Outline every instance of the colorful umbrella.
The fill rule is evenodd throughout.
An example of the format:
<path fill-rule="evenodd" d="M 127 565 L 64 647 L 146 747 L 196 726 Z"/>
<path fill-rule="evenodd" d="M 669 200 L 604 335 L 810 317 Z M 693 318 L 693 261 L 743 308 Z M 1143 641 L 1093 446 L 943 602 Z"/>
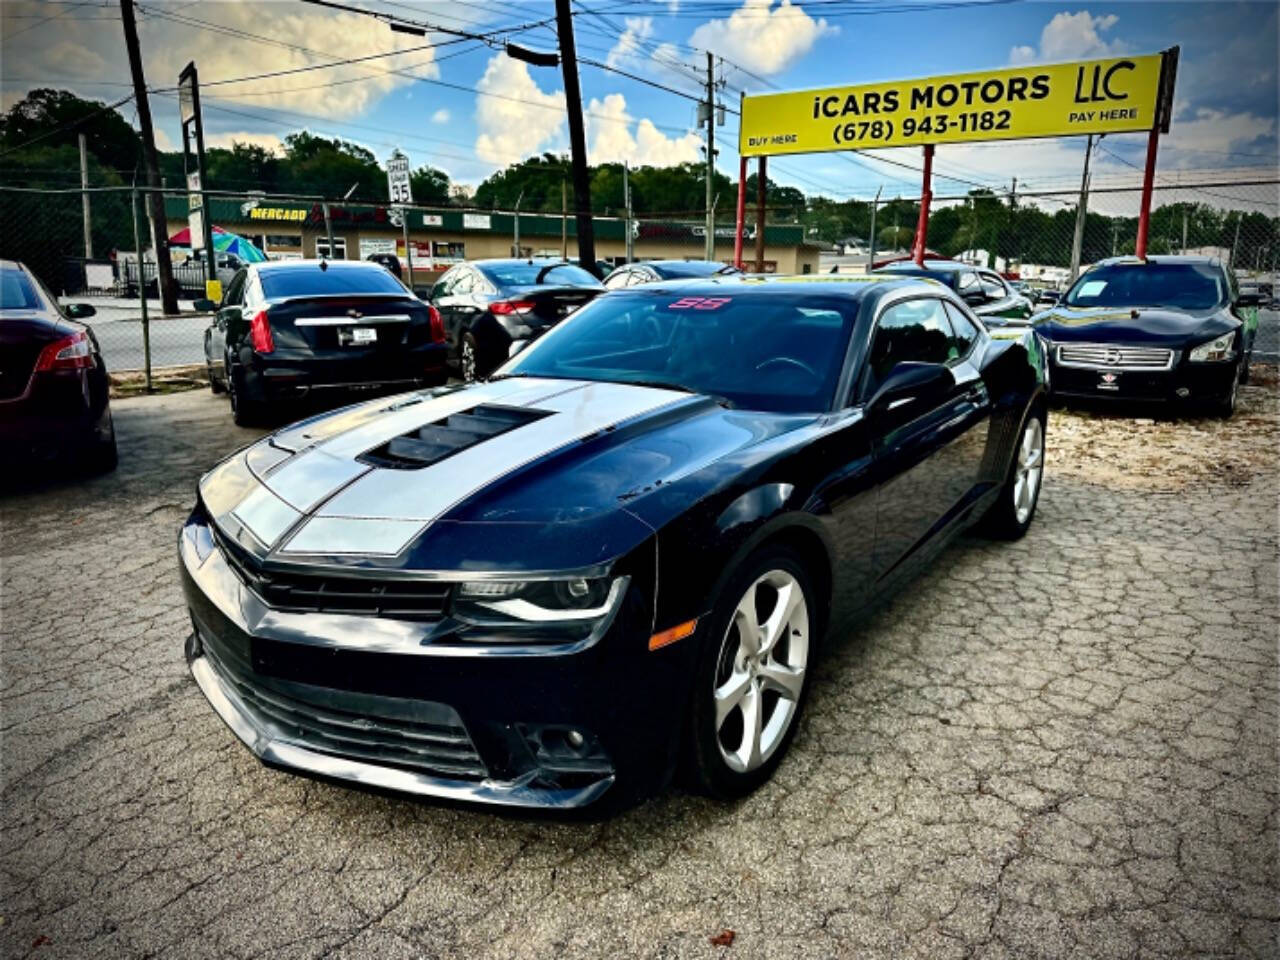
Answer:
<path fill-rule="evenodd" d="M 227 253 L 237 256 L 245 263 L 266 261 L 267 257 L 259 248 L 246 238 L 229 232 L 215 225 L 212 229 L 213 237 L 213 245 L 216 252 Z M 189 247 L 191 239 L 190 228 L 185 228 L 169 238 L 169 246 Z"/>

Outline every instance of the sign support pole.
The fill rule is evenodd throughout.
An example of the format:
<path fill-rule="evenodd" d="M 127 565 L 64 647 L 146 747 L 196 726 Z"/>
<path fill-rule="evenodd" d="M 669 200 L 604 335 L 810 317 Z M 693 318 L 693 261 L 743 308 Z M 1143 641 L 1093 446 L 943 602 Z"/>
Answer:
<path fill-rule="evenodd" d="M 761 155 L 758 161 L 757 207 L 755 249 L 755 273 L 764 274 L 765 234 L 767 175 L 767 156 Z"/>
<path fill-rule="evenodd" d="M 734 252 L 734 266 L 740 271 L 743 267 L 743 248 L 745 217 L 745 206 L 748 160 L 747 156 L 740 156 L 739 169 Z"/>
<path fill-rule="evenodd" d="M 1154 176 L 1160 132 L 1159 125 L 1152 128 L 1149 134 L 1135 249 L 1136 258 L 1145 260 L 1147 255 L 1147 245 Z"/>
<path fill-rule="evenodd" d="M 919 215 L 912 258 L 918 266 L 923 266 L 927 244 L 928 220 L 932 196 L 931 186 L 932 168 L 935 147 L 932 143 L 924 145 L 924 163 L 922 175 L 922 191 Z"/>

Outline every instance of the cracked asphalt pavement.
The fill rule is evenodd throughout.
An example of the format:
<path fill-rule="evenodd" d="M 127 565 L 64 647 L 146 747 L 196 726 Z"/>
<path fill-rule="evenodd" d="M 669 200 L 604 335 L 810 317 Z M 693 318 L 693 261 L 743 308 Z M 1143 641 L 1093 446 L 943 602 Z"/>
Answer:
<path fill-rule="evenodd" d="M 1279 956 L 1277 644 L 1280 412 L 1274 387 L 1248 387 L 1236 419 L 1149 423 L 1119 416 L 1053 411 L 1043 497 L 1031 534 L 1014 545 L 963 539 L 888 608 L 830 638 L 794 748 L 771 784 L 738 804 L 722 805 L 677 789 L 601 823 L 529 820 L 358 792 L 266 769 L 233 738 L 190 681 L 181 653 L 187 627 L 174 544 L 200 472 L 255 434 L 232 426 L 226 403 L 204 391 L 115 402 L 122 465 L 112 476 L 10 492 L 0 504 L 0 774 L 0 951 L 10 957 L 1036 957 Z"/>

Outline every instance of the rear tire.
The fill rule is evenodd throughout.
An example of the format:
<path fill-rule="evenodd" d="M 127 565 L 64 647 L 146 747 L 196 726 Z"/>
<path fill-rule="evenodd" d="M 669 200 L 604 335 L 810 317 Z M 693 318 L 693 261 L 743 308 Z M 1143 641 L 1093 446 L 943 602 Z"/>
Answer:
<path fill-rule="evenodd" d="M 695 787 L 723 801 L 747 795 L 768 780 L 782 761 L 796 732 L 808 689 L 808 676 L 823 620 L 812 578 L 798 555 L 782 546 L 765 547 L 745 560 L 727 582 L 706 625 L 695 673 L 688 755 L 689 776 Z"/>
<path fill-rule="evenodd" d="M 93 447 L 84 459 L 85 469 L 88 475 L 95 476 L 107 473 L 115 470 L 118 464 L 118 451 L 113 421 L 112 420 L 109 438 L 99 442 Z"/>
<path fill-rule="evenodd" d="M 980 527 L 985 534 L 995 539 L 1016 540 L 1025 535 L 1034 517 L 1042 484 L 1045 450 L 1045 414 L 1042 408 L 1036 407 L 1029 411 L 1020 426 L 1017 441 L 1005 479 L 996 501 L 980 521 Z"/>
<path fill-rule="evenodd" d="M 211 393 L 215 395 L 225 392 L 225 386 L 220 383 L 215 375 L 211 362 L 206 358 L 206 371 Z"/>
<path fill-rule="evenodd" d="M 248 384 L 242 368 L 234 367 L 228 379 L 228 386 L 234 422 L 239 426 L 246 427 L 258 426 L 262 421 L 265 411 L 265 403 Z"/>

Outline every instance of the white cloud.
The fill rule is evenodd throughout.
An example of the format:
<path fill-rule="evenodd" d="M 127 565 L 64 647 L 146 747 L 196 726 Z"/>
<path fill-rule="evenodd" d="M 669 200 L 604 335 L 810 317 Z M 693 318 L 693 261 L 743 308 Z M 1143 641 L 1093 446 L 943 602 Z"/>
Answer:
<path fill-rule="evenodd" d="M 565 115 L 563 91 L 544 93 L 530 75 L 527 64 L 498 53 L 490 60 L 477 88 L 480 92 L 499 95 L 476 97 L 476 123 L 478 131 L 474 146 L 479 160 L 504 166 L 518 158 L 534 154 L 561 138 Z"/>
<path fill-rule="evenodd" d="M 206 133 L 206 146 L 231 149 L 236 143 L 261 147 L 274 155 L 280 156 L 284 155 L 284 145 L 281 139 L 274 134 L 248 131 Z"/>
<path fill-rule="evenodd" d="M 1127 49 L 1127 45 L 1118 40 L 1108 41 L 1101 36 L 1118 22 L 1118 17 L 1112 14 L 1095 16 L 1083 10 L 1075 13 L 1058 12 L 1042 29 L 1038 47 L 1018 44 L 1011 49 L 1010 60 L 1016 64 L 1038 61 L 1053 62 L 1118 55 Z"/>
<path fill-rule="evenodd" d="M 433 113 L 431 119 L 433 123 L 441 125 L 449 123 L 451 118 L 451 114 L 449 110 L 445 108 L 440 108 Z"/>
<path fill-rule="evenodd" d="M 414 82 L 394 69 L 433 78 L 440 75 L 430 48 L 365 63 L 343 65 L 311 72 L 213 87 L 211 81 L 323 64 L 329 58 L 351 57 L 351 51 L 372 52 L 421 46 L 433 40 L 394 33 L 372 17 L 256 0 L 229 0 L 189 9 L 186 14 L 223 28 L 266 38 L 269 42 L 258 42 L 149 15 L 139 17 L 139 33 L 149 86 L 172 87 L 188 60 L 198 63 L 206 104 L 205 129 L 220 121 L 213 101 L 223 98 L 249 110 L 278 108 L 331 117 L 352 116 L 370 110 L 385 94 Z M 8 34 L 0 36 L 0 54 L 6 76 L 39 77 L 43 85 L 69 87 L 105 82 L 128 83 L 130 76 L 119 26 L 67 15 L 46 26 L 11 39 Z M 46 5 L 25 0 L 7 0 L 6 12 L 48 16 Z M 160 111 L 177 100 L 156 94 L 154 109 Z M 89 95 L 105 99 L 98 86 Z"/>
<path fill-rule="evenodd" d="M 652 17 L 625 17 L 625 29 L 607 55 L 606 62 L 609 66 L 618 66 L 637 54 L 640 42 L 652 37 L 654 30 Z"/>
<path fill-rule="evenodd" d="M 1221 165 L 1222 154 L 1232 150 L 1265 156 L 1269 153 L 1272 161 L 1276 160 L 1277 117 L 1262 117 L 1250 112 L 1233 113 L 1201 107 L 1191 117 L 1180 117 L 1171 124 L 1170 133 L 1162 138 L 1160 163 L 1164 165 L 1168 155 L 1174 166 L 1204 168 Z M 1259 140 L 1264 141 L 1265 146 L 1254 146 Z"/>
<path fill-rule="evenodd" d="M 742 7 L 723 20 L 712 20 L 697 27 L 689 41 L 692 46 L 710 50 L 761 74 L 776 74 L 807 53 L 820 36 L 837 33 L 839 28 L 829 25 L 825 19 L 814 19 L 790 0 L 779 0 L 775 7 L 774 0 L 744 0 Z"/>
<path fill-rule="evenodd" d="M 589 103 L 585 120 L 589 143 L 588 155 L 592 164 L 627 161 L 636 166 L 664 166 L 698 160 L 701 139 L 696 133 L 690 132 L 678 137 L 667 137 L 647 118 L 639 120 L 632 131 L 633 119 L 627 110 L 625 98 L 620 94 L 612 93 L 599 100 L 593 99 Z"/>

